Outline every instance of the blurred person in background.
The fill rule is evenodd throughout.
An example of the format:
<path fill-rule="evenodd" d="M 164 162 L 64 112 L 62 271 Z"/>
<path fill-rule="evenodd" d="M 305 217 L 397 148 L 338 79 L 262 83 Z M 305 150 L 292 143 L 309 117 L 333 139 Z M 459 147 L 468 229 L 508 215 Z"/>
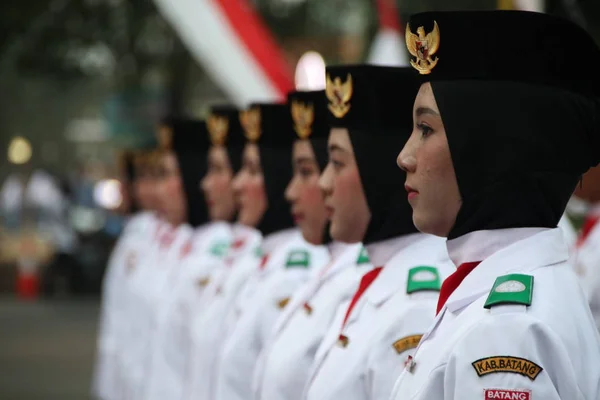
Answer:
<path fill-rule="evenodd" d="M 363 276 L 352 299 L 345 303 L 318 350 L 305 393 L 307 399 L 388 399 L 405 362 L 413 354 L 421 336 L 433 321 L 441 283 L 455 269 L 447 254 L 444 239 L 417 232 L 412 220 L 412 212 L 403 187 L 405 175 L 393 162 L 397 150 L 409 136 L 412 126 L 411 106 L 418 88 L 418 80 L 412 69 L 366 65 L 327 67 L 327 95 L 329 102 L 329 163 L 322 176 L 320 183 L 326 195 L 326 204 L 331 210 L 331 234 L 334 239 L 347 242 L 362 241 L 375 268 Z"/>
<path fill-rule="evenodd" d="M 600 166 L 596 166 L 588 171 L 583 175 L 582 180 L 576 189 L 574 195 L 589 204 L 589 208 L 575 246 L 574 265 L 587 298 L 598 329 L 600 329 Z"/>
<path fill-rule="evenodd" d="M 259 266 L 255 268 L 238 294 L 232 309 L 233 319 L 218 358 L 215 395 L 216 399 L 246 399 L 251 393 L 253 373 L 261 350 L 266 344 L 276 320 L 297 288 L 321 268 L 329 259 L 327 248 L 321 245 L 311 245 L 304 240 L 300 231 L 294 227 L 284 195 L 285 189 L 292 177 L 291 154 L 293 136 L 289 134 L 292 126 L 292 120 L 287 106 L 283 104 L 254 104 L 241 115 L 247 141 L 244 151 L 242 168 L 235 179 L 234 187 L 239 196 L 240 207 L 238 221 L 248 226 L 257 226 L 263 236 L 261 247 L 263 258 Z"/>
<path fill-rule="evenodd" d="M 218 193 L 222 200 L 217 208 L 203 194 L 201 187 L 205 186 L 205 182 L 209 168 L 214 170 L 218 167 L 216 157 L 220 155 L 219 161 L 227 161 L 226 154 L 223 145 L 226 139 L 227 132 L 222 125 L 218 123 L 213 115 L 207 122 L 201 121 L 190 122 L 191 126 L 185 130 L 185 137 L 175 136 L 173 145 L 182 178 L 187 201 L 187 210 L 202 210 L 201 214 L 197 212 L 193 214 L 188 211 L 187 224 L 194 229 L 193 234 L 183 246 L 174 266 L 176 273 L 171 280 L 159 307 L 159 315 L 156 330 L 150 346 L 150 358 L 144 381 L 144 400 L 163 399 L 181 399 L 184 393 L 186 380 L 191 360 L 191 327 L 195 316 L 202 312 L 202 299 L 212 274 L 223 269 L 225 255 L 229 249 L 232 236 L 230 224 L 235 215 L 235 205 L 232 194 L 230 199 L 227 192 Z M 216 190 L 227 189 L 226 185 L 218 186 Z"/>
<path fill-rule="evenodd" d="M 158 221 L 155 213 L 157 208 L 157 193 L 151 174 L 150 160 L 152 149 L 127 150 L 122 152 L 119 158 L 120 185 L 122 202 L 117 211 L 126 218 L 126 225 L 113 249 L 105 273 L 102 288 L 102 298 L 97 349 L 97 354 L 93 385 L 93 393 L 96 398 L 104 400 L 116 399 L 118 394 L 116 390 L 117 382 L 117 352 L 122 350 L 119 336 L 126 317 L 124 311 L 129 278 L 138 265 L 138 261 L 147 250 L 153 231 Z"/>
<path fill-rule="evenodd" d="M 158 223 L 152 238 L 148 241 L 149 247 L 140 257 L 139 266 L 129 281 L 126 303 L 127 325 L 120 353 L 119 376 L 124 379 L 120 395 L 133 399 L 144 398 L 146 378 L 152 356 L 151 347 L 160 326 L 162 304 L 169 295 L 176 281 L 179 262 L 183 249 L 193 236 L 194 228 L 206 222 L 206 209 L 197 184 L 199 171 L 202 167 L 202 162 L 195 162 L 199 152 L 192 150 L 203 147 L 199 142 L 207 139 L 202 136 L 203 124 L 198 121 L 176 118 L 166 118 L 160 125 L 158 130 L 159 150 L 155 156 L 157 179 L 156 183 Z"/>
<path fill-rule="evenodd" d="M 262 352 L 254 375 L 253 390 L 255 399 L 300 399 L 316 352 L 341 304 L 351 299 L 363 274 L 373 268 L 361 243 L 349 244 L 330 240 L 328 219 L 323 194 L 319 185 L 319 179 L 328 162 L 327 143 L 329 132 L 325 91 L 306 92 L 293 92 L 288 95 L 288 106 L 294 121 L 292 134 L 295 138 L 292 155 L 293 177 L 286 190 L 286 197 L 291 206 L 291 212 L 306 241 L 313 244 L 327 243 L 331 258 L 330 263 L 293 295 L 277 322 L 272 335 Z"/>
<path fill-rule="evenodd" d="M 241 170 L 244 138 L 239 118 L 239 110 L 232 106 L 212 106 L 207 122 L 211 143 L 208 153 L 208 171 L 202 180 L 201 185 L 211 221 L 231 222 L 232 242 L 226 254 L 223 266 L 197 283 L 205 289 L 202 302 L 192 315 L 190 335 L 191 339 L 187 378 L 185 383 L 184 398 L 189 399 L 209 398 L 214 381 L 217 351 L 224 335 L 226 313 L 249 273 L 258 267 L 260 257 L 257 251 L 262 239 L 260 232 L 255 229 L 236 222 L 238 210 L 233 184 L 234 176 Z"/>

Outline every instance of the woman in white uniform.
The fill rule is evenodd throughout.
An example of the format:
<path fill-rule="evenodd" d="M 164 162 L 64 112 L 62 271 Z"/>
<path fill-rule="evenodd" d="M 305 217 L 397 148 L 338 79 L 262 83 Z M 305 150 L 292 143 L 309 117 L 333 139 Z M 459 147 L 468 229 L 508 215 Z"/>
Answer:
<path fill-rule="evenodd" d="M 123 302 L 127 287 L 127 281 L 136 265 L 140 254 L 147 249 L 148 241 L 151 237 L 152 228 L 157 221 L 153 211 L 156 207 L 156 202 L 148 169 L 145 161 L 148 157 L 149 149 L 138 149 L 121 152 L 119 164 L 121 168 L 121 190 L 124 201 L 120 211 L 127 215 L 128 220 L 113 250 L 106 269 L 102 289 L 102 303 L 99 327 L 97 356 L 92 393 L 98 399 L 108 400 L 117 398 L 117 384 L 118 354 L 122 345 L 119 340 L 124 321 L 123 314 L 124 306 Z"/>
<path fill-rule="evenodd" d="M 257 252 L 262 236 L 256 229 L 236 222 L 232 224 L 232 243 L 227 251 L 223 265 L 198 284 L 205 287 L 199 309 L 195 310 L 191 322 L 191 342 L 189 364 L 183 396 L 187 399 L 209 398 L 214 376 L 214 365 L 219 347 L 224 335 L 225 320 L 224 316 L 249 272 L 257 268 L 260 258 Z M 207 204 L 210 218 L 216 220 L 235 221 L 238 215 L 238 209 L 233 188 L 233 178 L 241 168 L 244 140 L 242 128 L 239 121 L 239 111 L 231 106 L 214 106 L 208 119 L 212 143 L 208 155 L 208 170 L 201 184 Z"/>
<path fill-rule="evenodd" d="M 333 239 L 349 243 L 362 241 L 375 268 L 364 275 L 351 301 L 344 304 L 317 353 L 306 390 L 306 397 L 311 400 L 338 399 L 380 399 L 388 397 L 405 361 L 415 348 L 418 340 L 433 320 L 441 281 L 449 274 L 452 268 L 442 239 L 417 232 L 412 222 L 412 214 L 401 186 L 404 176 L 389 159 L 410 133 L 412 122 L 410 107 L 418 88 L 418 82 L 411 69 L 359 65 L 327 67 L 327 95 L 329 102 L 329 163 L 320 180 L 331 217 L 331 235 Z"/>
<path fill-rule="evenodd" d="M 363 274 L 372 268 L 361 244 L 350 244 L 333 242 L 328 245 L 331 257 L 329 264 L 304 286 L 294 294 L 278 321 L 272 336 L 263 350 L 255 373 L 253 385 L 256 399 L 300 399 L 316 352 L 340 304 L 352 297 Z M 327 121 L 327 105 L 324 91 L 294 92 L 288 94 L 288 105 L 294 121 L 293 135 L 297 138 L 294 143 L 292 155 L 294 174 L 286 190 L 286 197 L 291 205 L 291 212 L 305 239 L 310 243 L 317 244 L 329 241 L 329 229 L 323 195 L 318 182 L 321 173 L 327 165 L 327 139 L 329 132 Z"/>
<path fill-rule="evenodd" d="M 557 224 L 582 173 L 600 160 L 599 83 L 594 73 L 585 74 L 571 56 L 585 51 L 589 72 L 600 67 L 600 51 L 590 36 L 574 23 L 544 14 L 497 11 L 491 12 L 436 12 L 413 15 L 406 30 L 408 48 L 413 57 L 411 64 L 424 79 L 413 106 L 414 132 L 397 157 L 398 165 L 407 172 L 406 185 L 416 227 L 421 231 L 447 238 L 448 253 L 458 268 L 443 284 L 435 322 L 430 326 L 396 384 L 394 399 L 428 400 L 499 399 L 591 400 L 600 398 L 600 342 L 587 302 L 568 260 L 569 252 Z M 471 58 L 465 47 L 483 50 Z"/>
<path fill-rule="evenodd" d="M 190 334 L 191 324 L 195 315 L 201 312 L 203 295 L 210 277 L 215 271 L 223 268 L 224 258 L 231 240 L 230 220 L 234 213 L 220 215 L 213 210 L 210 221 L 207 220 L 207 203 L 201 194 L 200 183 L 206 174 L 209 145 L 221 146 L 223 138 L 227 133 L 215 126 L 213 118 L 206 123 L 193 121 L 187 134 L 192 136 L 179 141 L 176 135 L 173 145 L 177 157 L 187 201 L 188 218 L 187 223 L 195 230 L 183 246 L 174 266 L 176 274 L 170 278 L 169 288 L 159 306 L 159 313 L 156 331 L 151 346 L 151 355 L 145 381 L 145 400 L 170 398 L 174 400 L 182 398 L 190 361 Z"/>
<path fill-rule="evenodd" d="M 254 202 L 253 206 L 264 209 L 264 214 L 255 221 L 264 237 L 261 247 L 263 259 L 259 268 L 255 269 L 237 296 L 232 310 L 230 330 L 219 356 L 217 369 L 215 398 L 224 400 L 247 399 L 251 394 L 253 375 L 260 352 L 267 343 L 275 323 L 296 289 L 308 280 L 317 270 L 328 262 L 329 254 L 325 246 L 307 243 L 298 229 L 293 227 L 292 220 L 284 195 L 285 189 L 292 175 L 291 150 L 293 138 L 290 134 L 292 120 L 288 107 L 282 104 L 255 104 L 243 116 L 242 121 L 248 141 L 244 150 L 243 165 L 233 184 L 240 195 L 240 219 L 245 217 L 247 202 Z"/>
<path fill-rule="evenodd" d="M 198 156 L 183 149 L 200 147 L 194 142 L 199 142 L 203 137 L 199 135 L 203 125 L 198 121 L 175 118 L 165 119 L 159 132 L 160 150 L 157 154 L 157 162 L 162 171 L 158 186 L 159 200 L 159 212 L 165 222 L 161 225 L 152 247 L 143 256 L 143 267 L 132 276 L 131 295 L 128 301 L 130 330 L 128 334 L 129 338 L 124 352 L 125 360 L 124 370 L 128 383 L 127 398 L 145 398 L 145 394 L 148 374 L 151 370 L 152 348 L 160 328 L 160 312 L 173 287 L 177 277 L 179 261 L 185 245 L 194 233 L 193 226 L 197 226 L 206 221 L 206 211 L 198 186 L 198 176 L 194 179 L 195 169 L 202 166 L 194 159 Z"/>

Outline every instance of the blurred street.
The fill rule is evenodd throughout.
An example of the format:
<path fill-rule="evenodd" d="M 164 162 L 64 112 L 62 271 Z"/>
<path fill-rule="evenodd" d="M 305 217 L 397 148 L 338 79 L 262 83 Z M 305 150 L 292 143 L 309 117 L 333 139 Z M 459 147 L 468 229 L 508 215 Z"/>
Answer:
<path fill-rule="evenodd" d="M 63 300 L 31 302 L 20 302 L 10 297 L 0 297 L 0 400 L 80 400 L 89 399 L 90 385 L 95 347 L 95 340 L 98 309 L 98 301 L 94 299 L 84 300 Z"/>

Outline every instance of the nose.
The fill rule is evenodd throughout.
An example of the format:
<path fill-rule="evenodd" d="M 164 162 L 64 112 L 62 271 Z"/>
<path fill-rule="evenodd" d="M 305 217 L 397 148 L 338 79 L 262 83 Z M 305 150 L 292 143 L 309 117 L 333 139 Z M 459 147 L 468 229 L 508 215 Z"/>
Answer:
<path fill-rule="evenodd" d="M 416 149 L 413 138 L 417 136 L 412 135 L 411 136 L 400 152 L 397 157 L 397 164 L 399 168 L 406 172 L 414 172 L 416 168 L 416 159 L 415 155 Z"/>
<path fill-rule="evenodd" d="M 297 178 L 293 177 L 288 184 L 284 193 L 285 198 L 289 203 L 293 203 L 295 200 L 297 196 L 296 195 L 297 190 L 296 189 L 296 179 Z"/>
<path fill-rule="evenodd" d="M 318 184 L 320 188 L 323 193 L 324 197 L 330 196 L 332 192 L 332 168 L 329 162 L 319 178 Z"/>

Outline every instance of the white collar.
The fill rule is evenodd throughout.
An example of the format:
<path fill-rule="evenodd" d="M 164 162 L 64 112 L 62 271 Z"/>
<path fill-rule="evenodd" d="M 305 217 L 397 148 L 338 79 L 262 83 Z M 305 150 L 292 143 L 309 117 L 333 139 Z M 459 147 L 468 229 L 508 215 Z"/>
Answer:
<path fill-rule="evenodd" d="M 466 262 L 477 262 L 485 260 L 493 254 L 519 241 L 543 231 L 549 230 L 549 228 L 511 228 L 507 229 L 489 230 L 474 231 L 446 242 L 448 254 L 457 267 Z"/>
<path fill-rule="evenodd" d="M 268 254 L 275 250 L 279 246 L 289 239 L 294 235 L 301 235 L 300 231 L 296 228 L 291 228 L 289 229 L 281 230 L 270 234 L 265 237 L 261 245 L 262 250 L 264 254 Z"/>
<path fill-rule="evenodd" d="M 369 244 L 365 246 L 371 263 L 376 267 L 385 265 L 395 254 L 423 238 L 423 234 L 419 233 L 415 233 L 413 234 L 405 235 Z"/>
<path fill-rule="evenodd" d="M 333 260 L 337 258 L 343 253 L 347 250 L 357 244 L 353 244 L 336 241 L 332 241 L 328 246 L 329 251 L 331 256 L 332 261 Z"/>

